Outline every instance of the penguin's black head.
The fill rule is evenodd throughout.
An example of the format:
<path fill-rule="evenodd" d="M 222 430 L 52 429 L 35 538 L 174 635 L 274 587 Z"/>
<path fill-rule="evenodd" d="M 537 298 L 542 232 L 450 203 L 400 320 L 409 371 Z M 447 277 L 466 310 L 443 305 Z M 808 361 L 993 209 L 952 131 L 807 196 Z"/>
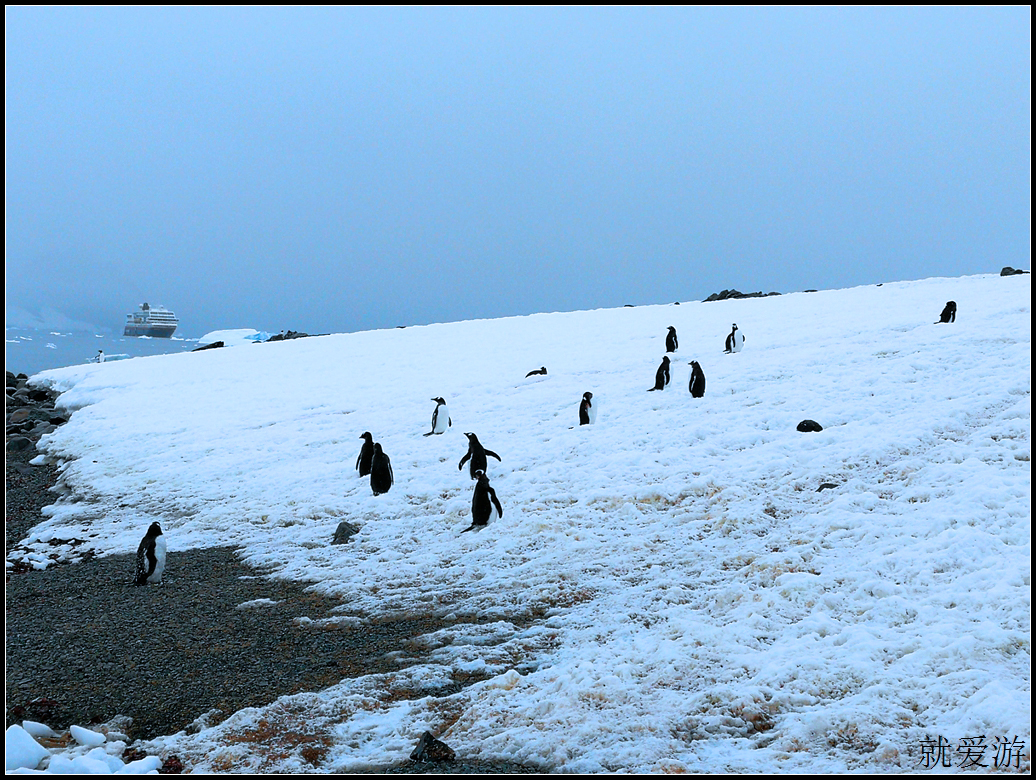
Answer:
<path fill-rule="evenodd" d="M 670 362 L 670 358 L 667 356 L 663 356 L 663 363 L 665 364 L 669 364 Z"/>
<path fill-rule="evenodd" d="M 148 530 L 147 535 L 151 537 L 156 537 L 163 534 L 159 523 L 156 521 L 151 524 Z"/>
<path fill-rule="evenodd" d="M 674 326 L 668 326 L 668 330 L 671 332 L 675 332 L 676 330 Z"/>
<path fill-rule="evenodd" d="M 380 443 L 376 443 L 375 442 L 374 447 L 375 454 L 382 454 L 383 451 Z"/>
<path fill-rule="evenodd" d="M 444 399 L 441 397 L 438 397 L 430 399 L 436 402 L 436 403 L 442 405 L 446 403 Z"/>
<path fill-rule="evenodd" d="M 369 432 L 365 432 L 359 436 L 359 438 L 364 439 L 369 442 L 372 440 L 372 434 Z"/>
<path fill-rule="evenodd" d="M 588 400 L 592 399 L 593 395 L 591 392 L 585 392 L 583 396 L 584 399 Z"/>
<path fill-rule="evenodd" d="M 468 432 L 467 431 L 464 435 L 468 438 L 470 442 L 477 442 L 477 438 L 476 434 Z"/>

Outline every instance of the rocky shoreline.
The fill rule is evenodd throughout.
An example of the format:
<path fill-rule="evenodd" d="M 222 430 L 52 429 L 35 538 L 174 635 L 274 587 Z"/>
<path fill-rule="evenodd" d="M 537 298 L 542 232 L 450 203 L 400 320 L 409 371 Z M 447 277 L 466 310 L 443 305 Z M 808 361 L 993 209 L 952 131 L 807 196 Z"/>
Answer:
<path fill-rule="evenodd" d="M 130 585 L 135 562 L 133 554 L 87 557 L 78 563 L 52 565 L 40 571 L 26 565 L 6 568 L 6 725 L 28 719 L 45 723 L 56 730 L 105 723 L 120 715 L 132 718 L 131 739 L 147 739 L 182 731 L 203 715 L 211 726 L 243 708 L 268 704 L 281 695 L 322 689 L 346 678 L 397 670 L 392 654 L 402 650 L 417 663 L 421 652 L 411 639 L 449 625 L 432 614 L 393 620 L 370 620 L 361 628 L 311 629 L 297 618 L 325 619 L 339 603 L 306 591 L 303 584 L 269 578 L 243 564 L 232 547 L 169 552 L 165 586 L 140 588 Z M 30 466 L 39 436 L 65 421 L 53 411 L 53 395 L 29 389 L 8 371 L 6 486 L 6 549 L 8 554 L 42 518 L 41 509 L 54 501 L 55 466 Z M 512 763 L 456 760 L 426 763 L 400 756 L 399 763 L 377 770 L 382 773 L 529 773 L 537 770 Z M 414 691 L 414 696 L 447 695 L 463 687 L 460 683 L 445 691 Z M 262 600 L 261 606 L 241 609 L 239 605 Z M 320 771 L 319 755 L 314 757 L 314 771 Z"/>

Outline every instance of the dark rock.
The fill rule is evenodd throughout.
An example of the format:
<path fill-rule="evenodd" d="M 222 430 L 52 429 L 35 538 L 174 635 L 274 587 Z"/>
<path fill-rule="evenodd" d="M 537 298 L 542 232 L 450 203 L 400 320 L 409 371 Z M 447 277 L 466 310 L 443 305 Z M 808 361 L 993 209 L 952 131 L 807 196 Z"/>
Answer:
<path fill-rule="evenodd" d="M 8 418 L 8 423 L 14 424 L 22 422 L 28 419 L 31 411 L 25 408 L 20 408 L 11 413 Z"/>
<path fill-rule="evenodd" d="M 451 761 L 455 759 L 455 752 L 444 743 L 432 736 L 431 732 L 425 731 L 410 756 L 411 760 L 436 762 L 441 761 Z"/>
<path fill-rule="evenodd" d="M 217 341 L 210 344 L 198 347 L 190 351 L 194 352 L 218 348 L 223 348 L 225 345 L 223 341 Z"/>
<path fill-rule="evenodd" d="M 822 426 L 815 421 L 808 419 L 802 421 L 798 424 L 797 429 L 800 432 L 818 432 L 823 430 Z"/>
<path fill-rule="evenodd" d="M 734 289 L 729 289 L 711 295 L 703 301 L 708 302 L 732 299 L 740 299 L 766 297 L 780 295 L 780 292 L 768 292 L 770 293 L 757 292 L 744 294 Z"/>
<path fill-rule="evenodd" d="M 338 526 L 336 530 L 331 544 L 343 544 L 349 541 L 353 535 L 359 532 L 360 528 L 353 524 L 343 520 Z"/>
<path fill-rule="evenodd" d="M 266 341 L 270 342 L 288 340 L 309 337 L 312 335 L 304 332 L 297 332 L 290 330 L 272 336 Z"/>
<path fill-rule="evenodd" d="M 826 489 L 833 489 L 838 487 L 838 485 L 834 483 L 825 482 L 818 487 L 817 492 L 820 492 Z"/>
<path fill-rule="evenodd" d="M 1028 273 L 1029 272 L 1019 269 L 1015 269 L 1009 266 L 1006 266 L 1001 269 L 1000 276 L 1006 276 L 1022 274 Z"/>
<path fill-rule="evenodd" d="M 34 447 L 33 443 L 30 439 L 23 436 L 14 436 L 7 441 L 6 448 L 7 451 L 12 452 L 27 450 Z"/>

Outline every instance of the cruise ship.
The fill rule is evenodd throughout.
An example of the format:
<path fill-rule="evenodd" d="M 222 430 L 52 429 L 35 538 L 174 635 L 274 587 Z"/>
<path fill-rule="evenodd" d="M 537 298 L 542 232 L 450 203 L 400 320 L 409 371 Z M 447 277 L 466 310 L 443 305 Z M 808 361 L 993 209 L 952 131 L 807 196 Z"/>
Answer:
<path fill-rule="evenodd" d="M 140 305 L 140 311 L 128 314 L 124 330 L 124 336 L 137 337 L 144 336 L 162 338 L 171 338 L 178 325 L 178 320 L 174 313 L 160 306 L 151 308 L 147 302 Z"/>

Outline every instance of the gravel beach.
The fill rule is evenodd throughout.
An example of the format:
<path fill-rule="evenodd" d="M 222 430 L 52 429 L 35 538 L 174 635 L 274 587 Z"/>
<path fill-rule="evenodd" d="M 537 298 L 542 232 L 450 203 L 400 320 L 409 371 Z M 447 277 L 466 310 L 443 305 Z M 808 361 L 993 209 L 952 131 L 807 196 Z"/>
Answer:
<path fill-rule="evenodd" d="M 385 654 L 405 649 L 409 658 L 420 656 L 409 640 L 447 625 L 431 615 L 388 621 L 373 620 L 361 628 L 307 628 L 296 623 L 296 617 L 325 618 L 338 603 L 305 591 L 304 586 L 263 576 L 240 561 L 232 547 L 169 552 L 164 586 L 132 587 L 135 555 L 114 555 L 36 570 L 8 572 L 6 586 L 6 725 L 29 719 L 45 722 L 57 729 L 104 722 L 119 714 L 133 718 L 132 738 L 146 739 L 180 731 L 200 716 L 217 708 L 227 716 L 245 707 L 266 705 L 281 695 L 321 689 L 346 678 L 399 669 Z M 57 475 L 53 467 L 27 465 L 37 452 L 31 450 L 6 453 L 6 548 L 8 552 L 41 518 L 39 509 L 55 501 L 48 489 Z M 394 773 L 529 773 L 537 770 L 506 762 L 457 761 L 433 764 L 413 762 L 401 755 L 399 763 L 379 770 Z M 239 609 L 239 604 L 265 598 L 277 603 Z"/>

